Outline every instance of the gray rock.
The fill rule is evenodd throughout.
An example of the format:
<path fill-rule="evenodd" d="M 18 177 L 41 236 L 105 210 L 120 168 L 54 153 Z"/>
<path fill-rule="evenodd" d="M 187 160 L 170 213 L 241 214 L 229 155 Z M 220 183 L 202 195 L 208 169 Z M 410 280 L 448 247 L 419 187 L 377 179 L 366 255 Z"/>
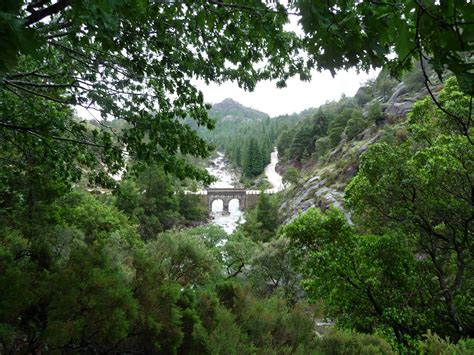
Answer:
<path fill-rule="evenodd" d="M 415 102 L 406 100 L 407 101 L 397 102 L 393 103 L 390 107 L 387 107 L 387 114 L 393 116 L 405 116 L 410 112 L 414 103 Z"/>
<path fill-rule="evenodd" d="M 411 111 L 413 105 L 417 98 L 409 95 L 405 86 L 403 83 L 398 84 L 389 100 L 384 104 L 385 110 L 385 114 L 388 116 L 397 117 L 406 116 L 407 113 Z"/>
<path fill-rule="evenodd" d="M 321 176 L 317 175 L 313 177 L 312 177 L 305 182 L 304 186 L 308 186 L 309 185 L 315 181 L 319 180 L 321 178 L 319 177 Z"/>
<path fill-rule="evenodd" d="M 320 189 L 316 192 L 316 196 L 319 197 L 320 197 L 324 194 L 332 190 L 328 187 L 324 187 Z"/>
<path fill-rule="evenodd" d="M 345 179 L 349 179 L 355 176 L 357 172 L 357 167 L 353 165 L 351 165 L 347 167 L 348 168 L 344 170 L 343 175 Z"/>
<path fill-rule="evenodd" d="M 315 200 L 313 199 L 309 199 L 305 201 L 299 206 L 299 210 L 301 210 L 303 212 L 309 209 L 310 208 L 315 206 Z"/>
<path fill-rule="evenodd" d="M 342 211 L 350 224 L 352 224 L 351 216 L 344 208 L 339 201 L 343 201 L 343 193 L 324 185 L 328 182 L 326 178 L 318 182 L 319 177 L 316 176 L 309 179 L 304 185 L 305 189 L 293 199 L 293 202 L 290 206 L 290 202 L 285 201 L 280 208 L 280 212 L 289 209 L 290 215 L 285 221 L 284 224 L 290 223 L 301 213 L 313 207 L 317 207 L 325 210 L 331 206 L 333 206 Z M 316 192 L 311 196 L 311 195 L 314 191 Z"/>
<path fill-rule="evenodd" d="M 327 179 L 323 179 L 314 185 L 307 187 L 303 190 L 301 194 L 296 197 L 295 197 L 293 205 L 296 207 L 300 205 L 301 203 L 302 202 L 306 200 L 310 194 L 311 193 L 315 190 L 319 189 L 325 182 L 326 184 Z"/>
<path fill-rule="evenodd" d="M 371 138 L 364 144 L 360 147 L 357 153 L 357 157 L 358 157 L 367 150 L 370 145 L 376 142 L 380 135 L 379 133 Z"/>
<path fill-rule="evenodd" d="M 358 151 L 357 156 L 359 156 L 367 150 L 369 144 L 367 143 L 366 143 L 360 147 Z"/>
<path fill-rule="evenodd" d="M 278 211 L 280 215 L 282 212 L 283 214 L 283 212 L 288 206 L 288 202 L 286 201 L 284 201 L 281 205 Z"/>
<path fill-rule="evenodd" d="M 400 82 L 395 88 L 393 93 L 392 95 L 387 102 L 387 106 L 389 106 L 393 104 L 399 97 L 407 93 L 407 90 L 403 82 Z"/>

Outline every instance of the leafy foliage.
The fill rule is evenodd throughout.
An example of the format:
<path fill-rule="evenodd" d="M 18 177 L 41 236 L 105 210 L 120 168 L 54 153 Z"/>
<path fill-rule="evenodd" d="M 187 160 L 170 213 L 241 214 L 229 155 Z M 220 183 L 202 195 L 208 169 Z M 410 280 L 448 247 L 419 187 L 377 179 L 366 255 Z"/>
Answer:
<path fill-rule="evenodd" d="M 284 233 L 292 240 L 293 249 L 298 257 L 305 280 L 303 284 L 306 292 L 313 300 L 324 299 L 327 316 L 337 320 L 340 325 L 347 328 L 369 333 L 377 331 L 390 333 L 394 332 L 400 341 L 405 341 L 404 337 L 420 335 L 435 322 L 436 316 L 423 307 L 423 301 L 414 295 L 408 298 L 413 289 L 419 287 L 424 290 L 431 288 L 430 280 L 416 271 L 417 267 L 423 268 L 423 262 L 417 262 L 415 258 L 415 249 L 410 241 L 397 234 L 380 236 L 356 235 L 347 223 L 343 214 L 335 209 L 324 214 L 313 208 L 286 228 Z"/>
<path fill-rule="evenodd" d="M 367 228 L 378 233 L 393 229 L 397 229 L 412 235 L 417 244 L 418 252 L 429 262 L 434 279 L 438 282 L 437 291 L 432 290 L 432 297 L 439 293 L 445 295 L 439 301 L 438 315 L 447 322 L 443 327 L 448 334 L 458 335 L 468 334 L 473 320 L 462 310 L 474 301 L 468 296 L 471 286 L 470 262 L 469 251 L 472 247 L 470 243 L 472 206 L 470 204 L 472 173 L 472 164 L 474 160 L 469 114 L 469 98 L 461 93 L 455 79 L 449 79 L 439 98 L 441 102 L 459 115 L 465 121 L 457 121 L 440 110 L 434 108 L 428 99 L 422 100 L 416 104 L 408 122 L 408 128 L 411 133 L 408 140 L 398 146 L 390 146 L 383 144 L 373 146 L 364 157 L 360 167 L 360 173 L 347 188 L 348 203 Z"/>
<path fill-rule="evenodd" d="M 94 157 L 112 174 L 124 167 L 127 155 L 137 162 L 158 163 L 167 171 L 182 178 L 189 177 L 209 181 L 209 175 L 187 163 L 183 156 L 208 157 L 210 147 L 183 119 L 190 116 L 199 126 L 211 128 L 215 125 L 209 117 L 202 93 L 189 80 L 196 77 L 207 83 L 231 80 L 251 91 L 259 80 L 279 78 L 281 86 L 289 76 L 299 73 L 306 79 L 305 63 L 299 53 L 300 42 L 294 33 L 285 31 L 283 27 L 288 20 L 287 10 L 279 4 L 274 6 L 263 1 L 234 5 L 216 1 L 144 2 L 136 0 L 124 0 L 116 2 L 78 1 L 60 0 L 56 2 L 11 0 L 3 3 L 0 8 L 0 74 L 0 94 L 16 95 L 22 100 L 36 100 L 55 103 L 67 107 L 81 107 L 93 117 L 102 130 L 89 130 L 85 121 L 72 123 L 63 116 L 30 121 L 24 110 L 17 116 L 2 110 L 0 114 L 0 126 L 10 134 L 24 136 L 41 144 L 57 141 L 96 147 L 103 153 Z M 109 126 L 105 120 L 113 118 L 127 123 L 120 132 Z"/>
<path fill-rule="evenodd" d="M 320 339 L 318 349 L 323 354 L 350 354 L 357 353 L 369 355 L 383 354 L 386 355 L 395 353 L 389 344 L 379 337 L 373 335 L 359 334 L 351 332 L 337 331 L 333 331 Z"/>
<path fill-rule="evenodd" d="M 117 197 L 114 205 L 129 216 L 132 220 L 136 220 L 139 224 L 141 238 L 146 239 L 154 238 L 158 233 L 172 228 L 176 226 L 196 224 L 206 220 L 207 216 L 207 211 L 206 206 L 203 206 L 198 196 L 184 193 L 181 189 L 180 184 L 171 176 L 166 174 L 163 169 L 157 166 L 151 166 L 144 170 L 137 176 L 131 176 L 126 178 L 117 191 Z"/>
<path fill-rule="evenodd" d="M 216 226 L 165 232 L 148 241 L 140 240 L 137 228 L 118 209 L 84 193 L 71 193 L 52 203 L 56 214 L 52 222 L 36 216 L 35 223 L 42 223 L 43 233 L 35 238 L 22 237 L 21 232 L 2 227 L 0 243 L 0 291 L 2 292 L 0 334 L 2 352 L 50 351 L 56 353 L 64 352 L 103 351 L 158 353 L 213 353 L 225 351 L 240 351 L 247 353 L 266 351 L 290 353 L 298 349 L 311 352 L 315 344 L 312 321 L 305 307 L 290 307 L 282 297 L 260 298 L 253 293 L 250 286 L 239 282 L 224 281 L 230 277 L 224 270 L 234 269 L 233 261 L 244 260 L 247 264 L 255 244 L 244 236 L 236 235 L 224 245 L 220 243 L 226 233 Z"/>
<path fill-rule="evenodd" d="M 383 119 L 383 115 L 381 106 L 379 102 L 377 101 L 376 101 L 370 105 L 368 112 L 368 120 L 377 124 L 379 124 Z"/>
<path fill-rule="evenodd" d="M 367 122 L 364 118 L 360 112 L 356 111 L 351 115 L 351 117 L 347 122 L 345 130 L 345 134 L 348 139 L 353 139 L 367 127 Z"/>
<path fill-rule="evenodd" d="M 337 330 L 318 340 L 315 336 L 313 310 L 304 300 L 323 301 L 325 316 L 335 319 L 339 327 L 385 336 L 402 350 L 441 353 L 472 353 L 473 324 L 472 225 L 473 220 L 472 37 L 470 4 L 460 1 L 379 3 L 354 1 L 323 3 L 301 0 L 288 5 L 302 13 L 303 41 L 283 27 L 288 21 L 288 8 L 275 1 L 213 1 L 147 2 L 128 0 L 110 2 L 69 0 L 45 1 L 8 0 L 0 4 L 0 328 L 0 353 L 300 353 L 393 353 L 389 345 L 377 336 Z M 210 180 L 206 173 L 190 164 L 189 155 L 206 158 L 213 143 L 250 177 L 260 175 L 276 142 L 281 156 L 298 164 L 321 157 L 340 143 L 354 139 L 367 125 L 361 106 L 371 102 L 367 120 L 380 124 L 384 117 L 379 102 L 387 99 L 396 84 L 384 70 L 375 81 L 366 83 L 354 99 L 346 98 L 300 114 L 275 119 L 227 100 L 225 104 L 239 120 L 233 122 L 215 107 L 216 122 L 210 118 L 203 97 L 190 80 L 197 78 L 207 83 L 231 80 L 251 91 L 260 79 L 277 79 L 280 87 L 294 73 L 307 80 L 309 67 L 335 69 L 384 65 L 398 75 L 418 56 L 420 69 L 404 76 L 409 90 L 418 90 L 428 79 L 424 57 L 440 77 L 448 68 L 458 79 L 448 79 L 434 106 L 429 99 L 416 104 L 407 125 L 366 151 L 357 176 L 347 188 L 347 203 L 357 224 L 351 227 L 341 212 L 331 209 L 325 213 L 311 209 L 278 232 L 277 199 L 263 194 L 242 228 L 230 237 L 216 226 L 177 230 L 199 222 L 206 217 L 195 196 L 185 195 L 177 178 Z M 115 186 L 112 176 L 121 172 L 127 163 L 137 174 L 126 174 L 115 195 L 93 195 L 80 190 L 93 185 Z M 74 106 L 101 116 L 88 123 L 74 116 Z M 216 124 L 222 128 L 213 142 L 204 132 Z"/>
<path fill-rule="evenodd" d="M 426 98 L 416 103 L 407 123 L 408 133 L 406 139 L 373 144 L 362 157 L 357 176 L 346 187 L 346 205 L 351 209 L 356 226 L 351 228 L 341 211 L 331 209 L 323 213 L 315 209 L 309 210 L 283 229 L 284 233 L 289 239 L 299 267 L 303 275 L 305 292 L 313 300 L 323 299 L 327 316 L 335 320 L 342 327 L 369 333 L 380 333 L 395 337 L 403 351 L 418 349 L 418 340 L 430 330 L 441 336 L 456 340 L 472 336 L 473 317 L 469 310 L 473 306 L 472 291 L 472 204 L 473 156 L 470 98 L 461 91 L 455 78 L 450 78 L 438 98 L 440 103 L 455 113 L 454 117 L 447 114 Z"/>
<path fill-rule="evenodd" d="M 420 343 L 420 349 L 425 353 L 444 355 L 445 354 L 457 354 L 462 355 L 471 353 L 474 349 L 474 343 L 472 339 L 464 339 L 460 341 L 456 344 L 451 343 L 449 340 L 443 339 L 435 334 L 428 332 L 425 336 L 425 341 Z"/>
<path fill-rule="evenodd" d="M 289 247 L 289 240 L 283 237 L 270 240 L 269 242 L 261 244 L 258 249 L 254 252 L 250 262 L 251 270 L 248 274 L 248 277 L 252 282 L 257 292 L 262 295 L 270 295 L 274 293 L 282 295 L 285 300 L 290 304 L 294 304 L 301 300 L 303 292 L 300 286 L 300 276 L 292 266 L 292 256 Z"/>
<path fill-rule="evenodd" d="M 259 199 L 255 208 L 249 211 L 246 215 L 246 222 L 242 227 L 243 231 L 252 239 L 256 241 L 267 241 L 275 235 L 278 227 L 278 202 L 275 196 L 266 194 L 262 191 L 260 194 Z"/>
<path fill-rule="evenodd" d="M 467 94 L 474 95 L 474 80 L 472 56 L 473 46 L 471 39 L 474 32 L 472 24 L 473 16 L 471 4 L 462 1 L 424 2 L 403 1 L 396 3 L 377 3 L 369 1 L 346 1 L 316 2 L 308 0 L 295 1 L 295 6 L 300 12 L 302 17 L 300 22 L 305 32 L 305 44 L 312 55 L 312 59 L 317 67 L 330 70 L 334 75 L 336 70 L 354 67 L 366 70 L 372 67 L 388 67 L 393 73 L 398 74 L 410 67 L 414 58 L 421 60 L 426 56 L 438 75 L 442 76 L 446 68 L 456 75 L 462 90 Z"/>
<path fill-rule="evenodd" d="M 293 167 L 289 167 L 284 174 L 283 179 L 283 180 L 286 184 L 288 183 L 293 185 L 297 185 L 300 179 L 300 175 L 297 169 Z"/>

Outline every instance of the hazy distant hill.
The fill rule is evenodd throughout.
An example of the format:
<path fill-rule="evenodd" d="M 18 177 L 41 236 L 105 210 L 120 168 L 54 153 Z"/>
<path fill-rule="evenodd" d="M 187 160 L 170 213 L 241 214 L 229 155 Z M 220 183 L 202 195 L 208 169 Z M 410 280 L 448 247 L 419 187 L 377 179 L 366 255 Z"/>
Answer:
<path fill-rule="evenodd" d="M 269 117 L 269 115 L 265 113 L 245 106 L 241 104 L 230 98 L 227 98 L 221 102 L 213 105 L 209 112 L 210 116 L 219 120 L 240 120 L 261 120 Z"/>

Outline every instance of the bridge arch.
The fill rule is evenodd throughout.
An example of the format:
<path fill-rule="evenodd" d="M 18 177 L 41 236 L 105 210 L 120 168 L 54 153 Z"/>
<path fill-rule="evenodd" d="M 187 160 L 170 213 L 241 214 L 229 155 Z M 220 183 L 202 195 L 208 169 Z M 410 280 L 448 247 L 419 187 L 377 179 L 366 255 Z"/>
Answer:
<path fill-rule="evenodd" d="M 212 212 L 220 212 L 224 210 L 224 202 L 223 200 L 219 198 L 216 198 L 209 202 L 209 211 Z"/>
<path fill-rule="evenodd" d="M 236 211 L 242 210 L 241 205 L 242 205 L 240 200 L 238 198 L 234 198 L 229 201 L 229 212 L 236 210 L 238 210 Z"/>

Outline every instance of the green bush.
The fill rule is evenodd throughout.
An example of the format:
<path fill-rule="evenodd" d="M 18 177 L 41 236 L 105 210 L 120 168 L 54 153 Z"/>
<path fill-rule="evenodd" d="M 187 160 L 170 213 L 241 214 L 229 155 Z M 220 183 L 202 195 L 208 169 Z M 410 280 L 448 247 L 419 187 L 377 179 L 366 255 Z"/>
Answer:
<path fill-rule="evenodd" d="M 323 156 L 331 147 L 331 142 L 328 136 L 320 138 L 315 142 L 315 155 L 319 158 Z"/>
<path fill-rule="evenodd" d="M 231 312 L 224 307 L 217 308 L 216 317 L 216 325 L 210 334 L 206 343 L 208 352 L 211 354 L 251 354 L 255 352 L 255 348 L 252 343 L 249 342 L 245 333 L 240 328 Z"/>
<path fill-rule="evenodd" d="M 374 84 L 370 83 L 368 84 L 370 85 L 360 87 L 357 92 L 354 98 L 359 106 L 363 106 L 367 103 L 373 98 L 372 87 L 370 87 Z"/>
<path fill-rule="evenodd" d="M 418 91 L 424 87 L 424 82 L 425 78 L 422 70 L 419 63 L 416 63 L 411 71 L 407 73 L 403 76 L 403 81 L 408 92 L 414 92 Z M 430 73 L 429 69 L 427 72 Z"/>
<path fill-rule="evenodd" d="M 366 355 L 395 354 L 395 352 L 385 340 L 377 336 L 373 335 L 344 331 L 333 330 L 328 334 L 320 338 L 317 343 L 317 353 L 323 355 L 333 355 L 355 354 Z"/>
<path fill-rule="evenodd" d="M 363 131 L 367 126 L 367 122 L 359 111 L 354 111 L 347 123 L 345 130 L 345 133 L 348 139 L 352 139 L 357 135 Z"/>
<path fill-rule="evenodd" d="M 424 354 L 443 355 L 463 355 L 474 354 L 474 339 L 469 339 L 461 340 L 455 344 L 450 342 L 449 339 L 444 339 L 435 334 L 429 332 L 424 336 L 426 341 L 420 341 L 420 352 Z"/>
<path fill-rule="evenodd" d="M 287 184 L 297 185 L 299 183 L 300 177 L 299 171 L 294 167 L 289 167 L 285 173 L 284 172 L 283 179 L 284 183 Z"/>
<path fill-rule="evenodd" d="M 398 83 L 398 81 L 390 77 L 389 73 L 385 72 L 382 72 L 377 79 L 375 85 L 375 90 L 376 92 L 374 96 L 382 96 L 386 99 L 392 94 L 393 90 Z"/>
<path fill-rule="evenodd" d="M 368 112 L 368 120 L 377 124 L 380 124 L 383 120 L 384 116 L 383 118 L 382 108 L 379 102 L 375 101 L 374 103 L 370 105 Z"/>

